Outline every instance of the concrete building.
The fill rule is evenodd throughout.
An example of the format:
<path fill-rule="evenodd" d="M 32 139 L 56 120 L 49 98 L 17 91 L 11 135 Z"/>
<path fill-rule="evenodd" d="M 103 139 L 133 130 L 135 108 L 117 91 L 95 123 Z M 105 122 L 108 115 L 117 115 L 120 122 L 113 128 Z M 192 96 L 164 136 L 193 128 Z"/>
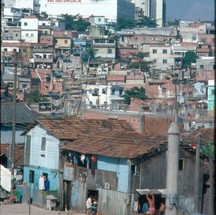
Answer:
<path fill-rule="evenodd" d="M 25 9 L 30 9 L 36 12 L 37 13 L 41 12 L 40 11 L 40 7 L 39 0 L 4 0 L 4 7 L 12 8 L 10 7 L 12 7 L 20 9 L 27 8 Z"/>
<path fill-rule="evenodd" d="M 159 27 L 163 27 L 165 25 L 166 21 L 166 1 L 164 0 L 151 0 L 151 6 L 150 17 L 155 19 L 157 24 Z"/>
<path fill-rule="evenodd" d="M 94 108 L 112 110 L 118 110 L 120 105 L 124 104 L 124 99 L 120 96 L 124 94 L 123 93 L 124 88 L 120 86 L 114 85 L 83 85 L 84 94 L 83 95 L 83 101 L 87 109 L 88 108 Z"/>
<path fill-rule="evenodd" d="M 61 0 L 42 0 L 40 1 L 41 7 L 41 12 L 46 12 L 49 16 L 54 16 L 62 14 L 75 15 L 79 14 L 81 16 L 85 17 L 89 17 L 93 15 L 96 16 L 103 16 L 107 18 L 112 21 L 116 21 L 118 17 L 126 17 L 129 19 L 134 19 L 135 15 L 135 8 L 133 2 L 132 4 L 130 0 L 111 0 L 107 1 L 85 0 L 69 0 L 65 1 Z"/>
<path fill-rule="evenodd" d="M 164 0 L 136 0 L 132 1 L 134 2 L 136 8 L 136 12 L 140 15 L 142 16 L 143 15 L 148 17 L 153 18 L 155 19 L 158 26 L 161 27 L 165 26 L 166 20 L 166 1 Z"/>
<path fill-rule="evenodd" d="M 153 45 L 151 46 L 150 47 L 150 52 L 149 59 L 150 61 L 154 61 L 156 70 L 157 69 L 168 70 L 182 62 L 182 56 L 178 54 L 173 54 L 170 45 Z"/>
<path fill-rule="evenodd" d="M 38 18 L 37 18 L 34 16 L 28 16 L 26 17 L 21 19 L 21 39 L 25 41 L 26 42 L 34 43 L 38 43 Z"/>
<path fill-rule="evenodd" d="M 215 105 L 215 81 L 213 80 L 209 80 L 208 82 L 207 91 L 207 95 L 208 107 L 208 111 L 214 111 Z"/>
<path fill-rule="evenodd" d="M 198 72 L 204 70 L 214 70 L 215 68 L 215 61 L 214 57 L 201 57 L 201 58 L 196 60 L 196 68 Z"/>

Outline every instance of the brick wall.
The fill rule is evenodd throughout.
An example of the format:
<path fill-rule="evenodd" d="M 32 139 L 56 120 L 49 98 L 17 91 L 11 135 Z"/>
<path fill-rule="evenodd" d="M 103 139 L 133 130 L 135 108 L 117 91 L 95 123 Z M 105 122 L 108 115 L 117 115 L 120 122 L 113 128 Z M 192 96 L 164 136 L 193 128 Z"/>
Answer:
<path fill-rule="evenodd" d="M 174 121 L 174 115 L 173 117 L 165 115 L 164 116 L 152 114 L 150 115 L 144 115 L 142 118 L 138 113 L 129 115 L 130 114 L 121 114 L 109 112 L 104 112 L 87 110 L 83 113 L 83 117 L 89 119 L 102 119 L 115 118 L 119 120 L 125 120 L 130 123 L 137 132 L 146 133 L 150 135 L 167 135 L 167 132 L 171 122 Z"/>

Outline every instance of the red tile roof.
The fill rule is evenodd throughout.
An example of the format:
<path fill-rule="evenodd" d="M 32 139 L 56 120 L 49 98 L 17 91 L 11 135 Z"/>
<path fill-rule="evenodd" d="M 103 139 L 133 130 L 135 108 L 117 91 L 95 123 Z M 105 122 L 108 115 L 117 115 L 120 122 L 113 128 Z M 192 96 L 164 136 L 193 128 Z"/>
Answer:
<path fill-rule="evenodd" d="M 201 143 L 203 144 L 207 143 L 214 142 L 214 128 L 200 128 L 198 129 L 197 129 L 193 131 L 189 132 L 185 132 L 181 134 L 181 137 L 184 142 L 184 143 L 191 144 L 196 143 L 197 141 L 197 136 L 199 132 L 201 136 Z"/>
<path fill-rule="evenodd" d="M 166 142 L 165 138 L 154 136 L 155 137 L 144 135 L 146 134 L 140 134 L 135 132 L 119 131 L 99 131 L 78 139 L 72 142 L 67 142 L 67 144 L 59 147 L 63 149 L 74 151 L 85 154 L 91 154 L 105 156 L 109 157 L 124 158 L 135 158 L 151 151 L 155 150 L 162 145 L 166 146 Z"/>
<path fill-rule="evenodd" d="M 122 120 L 110 119 L 106 120 L 92 119 L 83 119 L 72 117 L 73 118 L 59 119 L 38 119 L 35 124 L 33 124 L 27 128 L 27 130 L 22 134 L 24 134 L 33 127 L 37 124 L 41 125 L 41 126 L 56 137 L 63 140 L 74 140 L 80 137 L 93 132 L 101 131 L 105 130 L 106 131 L 135 131 L 131 125 L 126 121 Z"/>

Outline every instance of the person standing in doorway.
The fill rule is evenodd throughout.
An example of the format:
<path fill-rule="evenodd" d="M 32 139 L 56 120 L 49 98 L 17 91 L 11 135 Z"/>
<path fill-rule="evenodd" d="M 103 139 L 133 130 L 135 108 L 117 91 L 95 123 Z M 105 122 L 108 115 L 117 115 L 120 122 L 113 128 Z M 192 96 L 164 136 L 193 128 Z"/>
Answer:
<path fill-rule="evenodd" d="M 154 195 L 150 193 L 149 192 L 146 196 L 146 197 L 148 201 L 149 207 L 148 214 L 150 215 L 154 215 L 155 211 L 155 202 Z"/>

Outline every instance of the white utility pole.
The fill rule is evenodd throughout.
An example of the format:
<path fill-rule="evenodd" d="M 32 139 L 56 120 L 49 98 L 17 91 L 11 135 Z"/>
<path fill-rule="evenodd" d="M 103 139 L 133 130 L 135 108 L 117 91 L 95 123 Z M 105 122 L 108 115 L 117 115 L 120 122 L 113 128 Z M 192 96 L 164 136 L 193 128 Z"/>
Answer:
<path fill-rule="evenodd" d="M 166 209 L 165 214 L 168 215 L 177 215 L 177 209 L 176 204 L 177 206 L 178 190 L 178 178 L 179 148 L 179 142 L 180 144 L 179 137 L 179 133 L 180 135 L 178 124 L 177 122 L 172 122 L 168 131 L 168 142 L 167 161 L 167 172 L 166 191 Z"/>
<path fill-rule="evenodd" d="M 14 78 L 14 82 L 13 91 L 14 89 L 13 96 L 13 110 L 12 127 L 12 135 L 11 152 L 11 190 L 10 192 L 12 196 L 13 194 L 14 183 L 14 179 L 15 161 L 15 145 L 16 139 L 15 141 L 16 125 L 16 101 L 17 83 L 17 52 L 15 52 L 15 60 L 14 67 L 15 65 Z"/>

